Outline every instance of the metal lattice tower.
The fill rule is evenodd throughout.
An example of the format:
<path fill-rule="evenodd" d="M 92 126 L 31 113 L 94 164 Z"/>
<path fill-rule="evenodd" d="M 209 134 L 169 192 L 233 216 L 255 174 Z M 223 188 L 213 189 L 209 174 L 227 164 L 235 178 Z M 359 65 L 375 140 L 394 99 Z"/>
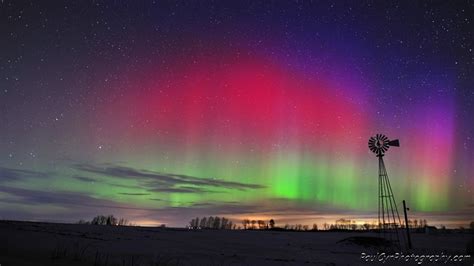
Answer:
<path fill-rule="evenodd" d="M 383 234 L 383 237 L 392 242 L 400 249 L 405 244 L 403 232 L 400 225 L 402 225 L 397 206 L 385 166 L 383 158 L 385 153 L 390 146 L 394 146 L 399 147 L 399 140 L 394 140 L 390 141 L 385 135 L 377 134 L 377 135 L 369 139 L 369 149 L 375 153 L 378 158 L 379 166 L 378 191 L 378 217 L 379 233 Z"/>

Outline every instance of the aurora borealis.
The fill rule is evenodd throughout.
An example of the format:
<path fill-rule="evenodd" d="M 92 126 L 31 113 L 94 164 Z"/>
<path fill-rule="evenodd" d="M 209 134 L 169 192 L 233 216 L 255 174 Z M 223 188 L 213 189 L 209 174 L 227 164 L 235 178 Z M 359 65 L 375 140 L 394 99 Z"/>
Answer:
<path fill-rule="evenodd" d="M 318 223 L 337 217 L 360 217 L 371 220 L 377 208 L 377 160 L 367 147 L 367 139 L 378 132 L 400 140 L 401 147 L 388 150 L 385 161 L 397 201 L 407 200 L 414 217 L 426 217 L 435 224 L 459 225 L 472 218 L 474 199 L 474 147 L 472 118 L 474 114 L 472 2 L 331 2 L 182 2 L 140 1 L 134 4 L 120 1 L 33 3 L 17 1 L 1 1 L 0 9 L 2 40 L 0 48 L 0 218 L 73 222 L 99 214 L 113 213 L 141 224 L 185 225 L 194 216 L 223 215 L 236 219 L 243 217 L 277 217 L 278 221 Z"/>

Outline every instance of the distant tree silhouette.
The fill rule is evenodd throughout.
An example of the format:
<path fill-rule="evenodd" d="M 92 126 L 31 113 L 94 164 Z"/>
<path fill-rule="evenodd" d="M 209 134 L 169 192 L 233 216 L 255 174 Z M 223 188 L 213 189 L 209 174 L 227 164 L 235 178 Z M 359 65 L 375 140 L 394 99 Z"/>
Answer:
<path fill-rule="evenodd" d="M 105 225 L 105 220 L 106 220 L 105 216 L 101 215 L 94 217 L 91 222 L 92 225 Z"/>
<path fill-rule="evenodd" d="M 323 229 L 325 230 L 329 230 L 329 224 L 325 222 L 324 224 L 323 222 Z"/>
<path fill-rule="evenodd" d="M 119 227 L 120 226 L 124 226 L 129 225 L 129 223 L 126 219 L 122 218 L 120 218 L 118 222 Z"/>
<path fill-rule="evenodd" d="M 82 224 L 101 225 L 118 226 L 116 225 L 122 226 L 131 225 L 133 224 L 129 223 L 126 219 L 122 218 L 118 219 L 113 215 L 103 216 L 105 215 L 99 215 L 95 217 L 89 222 L 90 221 L 81 220 L 77 223 Z"/>
<path fill-rule="evenodd" d="M 224 217 L 223 218 L 222 216 L 221 221 L 220 229 L 227 229 L 228 221 L 229 220 Z"/>
<path fill-rule="evenodd" d="M 359 230 L 365 230 L 369 231 L 378 228 L 377 222 L 373 221 L 369 223 L 365 223 L 362 225 L 358 225 L 355 220 L 342 218 L 337 220 L 333 223 L 335 224 L 323 223 L 322 228 L 325 230 L 350 230 L 354 231 Z M 243 219 L 241 223 L 242 223 L 244 229 L 258 229 L 263 230 L 275 228 L 275 222 L 272 218 L 268 221 L 262 220 L 255 220 Z M 318 225 L 314 223 L 311 228 L 311 225 L 295 224 L 285 224 L 284 227 L 278 228 L 280 230 L 309 231 L 319 231 Z M 416 220 L 409 220 L 408 223 L 411 224 L 410 228 L 416 228 L 419 230 L 429 223 L 424 219 L 418 219 Z M 417 227 L 414 227 L 415 223 Z M 226 228 L 228 226 L 222 226 Z"/>
<path fill-rule="evenodd" d="M 337 220 L 336 221 L 336 226 L 335 224 L 336 229 L 340 229 L 347 230 L 352 228 L 352 221 L 350 219 L 346 219 L 342 218 Z"/>
<path fill-rule="evenodd" d="M 117 220 L 113 215 L 109 215 L 107 218 L 106 223 L 108 225 L 117 225 L 118 223 L 117 224 Z"/>
<path fill-rule="evenodd" d="M 234 224 L 227 218 L 225 217 L 211 216 L 207 218 L 205 217 L 201 218 L 197 217 L 191 220 L 188 227 L 191 229 L 232 229 Z"/>
<path fill-rule="evenodd" d="M 195 220 L 195 229 L 197 229 L 200 225 L 200 221 L 199 217 L 196 217 Z"/>
<path fill-rule="evenodd" d="M 207 218 L 205 217 L 203 217 L 200 222 L 200 228 L 206 228 L 207 224 Z"/>
<path fill-rule="evenodd" d="M 103 215 L 99 215 L 99 216 L 94 217 L 91 222 L 91 224 L 96 225 L 106 225 L 107 217 Z"/>
<path fill-rule="evenodd" d="M 470 224 L 469 228 L 472 230 L 474 230 L 474 222 L 473 220 Z"/>
<path fill-rule="evenodd" d="M 214 224 L 214 217 L 210 216 L 207 221 L 206 228 L 212 228 L 212 227 Z"/>
<path fill-rule="evenodd" d="M 242 224 L 244 228 L 244 229 L 248 229 L 248 225 L 250 224 L 250 220 L 248 219 L 244 219 L 242 222 Z"/>
<path fill-rule="evenodd" d="M 270 219 L 269 224 L 269 226 L 272 230 L 275 226 L 275 222 L 274 219 Z"/>
<path fill-rule="evenodd" d="M 220 229 L 220 218 L 216 216 L 214 219 L 212 228 L 215 229 Z"/>
<path fill-rule="evenodd" d="M 192 219 L 189 223 L 189 228 L 194 229 L 196 229 L 196 219 Z"/>
<path fill-rule="evenodd" d="M 251 225 L 251 229 L 256 229 L 255 224 L 258 222 L 255 220 L 251 220 L 250 222 L 252 226 Z"/>

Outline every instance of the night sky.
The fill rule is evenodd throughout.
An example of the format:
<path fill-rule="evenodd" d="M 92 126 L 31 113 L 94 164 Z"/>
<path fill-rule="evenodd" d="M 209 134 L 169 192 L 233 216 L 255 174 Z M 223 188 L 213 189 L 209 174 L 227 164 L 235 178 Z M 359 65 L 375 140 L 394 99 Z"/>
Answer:
<path fill-rule="evenodd" d="M 377 210 L 377 159 L 367 146 L 368 138 L 379 132 L 400 140 L 401 147 L 391 147 L 384 158 L 397 202 L 408 201 L 411 217 L 424 218 L 436 225 L 459 226 L 474 218 L 474 77 L 473 26 L 474 3 L 467 1 L 406 1 L 399 3 L 384 1 L 176 1 L 2 1 L 0 6 L 0 219 L 73 222 L 100 214 L 115 214 L 142 225 L 164 224 L 181 227 L 196 216 L 221 215 L 237 220 L 243 217 L 262 219 L 276 218 L 277 223 L 321 223 L 343 217 L 355 219 L 359 222 L 375 220 Z"/>

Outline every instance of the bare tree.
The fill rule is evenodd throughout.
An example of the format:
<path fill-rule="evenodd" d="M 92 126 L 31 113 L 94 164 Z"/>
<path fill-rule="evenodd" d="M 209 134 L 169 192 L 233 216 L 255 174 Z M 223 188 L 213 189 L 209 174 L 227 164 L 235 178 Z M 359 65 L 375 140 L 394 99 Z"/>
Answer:
<path fill-rule="evenodd" d="M 255 229 L 255 224 L 258 222 L 255 220 L 251 220 L 250 222 L 252 226 L 251 225 L 251 229 Z"/>
<path fill-rule="evenodd" d="M 122 218 L 120 218 L 118 222 L 119 227 L 120 226 L 124 226 L 129 225 L 129 223 L 126 219 Z"/>
<path fill-rule="evenodd" d="M 195 229 L 199 228 L 200 224 L 199 225 L 200 220 L 199 217 L 197 217 L 195 218 L 195 222 L 194 229 Z"/>
<path fill-rule="evenodd" d="M 107 218 L 107 225 L 115 225 L 113 226 L 117 225 L 117 217 L 116 219 L 113 215 L 109 215 Z"/>
<path fill-rule="evenodd" d="M 329 224 L 325 222 L 323 225 L 324 230 L 329 230 Z"/>
<path fill-rule="evenodd" d="M 212 228 L 214 224 L 214 217 L 210 216 L 207 221 L 207 223 L 206 227 L 208 228 Z"/>
<path fill-rule="evenodd" d="M 214 219 L 213 226 L 212 228 L 215 229 L 219 229 L 220 227 L 220 218 L 216 216 Z"/>
<path fill-rule="evenodd" d="M 269 225 L 272 230 L 275 226 L 275 222 L 274 219 L 270 219 L 269 224 Z"/>
<path fill-rule="evenodd" d="M 221 222 L 220 228 L 223 229 L 227 229 L 228 219 L 224 217 L 222 217 Z"/>
<path fill-rule="evenodd" d="M 200 227 L 203 228 L 207 228 L 207 218 L 205 217 L 203 217 L 200 222 Z"/>
<path fill-rule="evenodd" d="M 246 230 L 247 229 L 249 224 L 250 224 L 250 220 L 248 219 L 244 219 L 242 222 L 243 228 Z"/>
<path fill-rule="evenodd" d="M 99 215 L 95 217 L 94 217 L 91 222 L 91 224 L 96 225 L 106 225 L 107 223 L 107 218 L 103 215 Z"/>

